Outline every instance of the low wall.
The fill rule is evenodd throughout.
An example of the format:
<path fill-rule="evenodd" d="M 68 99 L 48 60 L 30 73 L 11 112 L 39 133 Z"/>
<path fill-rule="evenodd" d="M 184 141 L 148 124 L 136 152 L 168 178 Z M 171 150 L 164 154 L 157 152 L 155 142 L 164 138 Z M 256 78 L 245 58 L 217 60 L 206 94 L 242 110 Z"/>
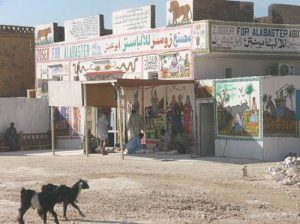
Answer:
<path fill-rule="evenodd" d="M 226 157 L 238 158 L 253 159 L 264 160 L 264 152 L 263 145 L 264 145 L 262 141 L 246 141 L 236 140 L 216 139 L 215 142 L 215 156 Z"/>
<path fill-rule="evenodd" d="M 252 141 L 218 140 L 220 139 L 215 140 L 215 152 L 216 156 L 238 158 L 255 159 L 267 161 L 282 161 L 288 153 L 297 153 L 297 155 L 300 155 L 300 138 L 282 137 L 269 137 L 262 140 L 264 141 Z"/>
<path fill-rule="evenodd" d="M 56 148 L 59 149 L 79 149 L 83 148 L 81 146 L 81 139 L 77 138 L 79 139 L 68 139 L 58 138 L 56 144 Z"/>
<path fill-rule="evenodd" d="M 267 138 L 264 138 L 264 157 L 266 161 L 282 161 L 287 154 L 291 152 L 292 153 L 297 153 L 298 157 L 300 154 L 300 140 L 299 138 L 285 137 L 271 137 Z"/>
<path fill-rule="evenodd" d="M 19 98 L 0 98 L 0 135 L 4 135 L 11 122 L 14 122 L 17 132 L 30 133 L 46 133 L 49 129 L 49 120 L 50 118 L 49 113 L 48 100 L 44 99 L 37 99 L 25 98 L 21 97 Z"/>

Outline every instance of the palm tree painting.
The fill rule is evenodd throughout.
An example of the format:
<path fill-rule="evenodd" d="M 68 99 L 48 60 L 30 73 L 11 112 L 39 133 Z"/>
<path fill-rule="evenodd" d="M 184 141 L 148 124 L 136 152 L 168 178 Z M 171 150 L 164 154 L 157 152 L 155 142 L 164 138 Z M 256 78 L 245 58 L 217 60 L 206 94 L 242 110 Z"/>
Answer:
<path fill-rule="evenodd" d="M 248 79 L 221 80 L 215 82 L 215 93 L 217 104 L 217 135 L 222 137 L 227 136 L 241 137 L 248 138 L 259 137 L 261 136 L 260 129 L 260 80 L 256 78 L 250 80 Z M 253 105 L 255 106 L 253 110 Z"/>
<path fill-rule="evenodd" d="M 227 83 L 217 84 L 217 90 L 216 95 L 217 99 L 222 107 L 225 107 L 226 103 L 230 102 L 230 99 L 234 97 L 234 91 L 237 89 L 232 85 Z"/>
<path fill-rule="evenodd" d="M 272 99 L 272 94 L 268 94 L 268 101 L 266 104 L 266 110 L 264 113 L 264 136 L 297 136 L 297 127 L 298 123 L 294 109 L 294 103 L 293 99 L 295 95 L 296 91 L 294 84 L 285 83 L 287 84 L 282 85 L 282 83 L 278 83 L 278 85 L 273 87 L 273 91 L 275 91 L 275 95 L 274 93 L 273 96 L 277 97 Z M 286 105 L 288 98 L 290 102 L 290 105 Z"/>
<path fill-rule="evenodd" d="M 288 85 L 285 89 L 285 90 L 287 97 L 291 98 L 290 99 L 291 107 L 291 111 L 294 111 L 293 106 L 293 97 L 295 94 L 295 88 L 293 84 Z"/>
<path fill-rule="evenodd" d="M 254 88 L 252 83 L 251 83 L 247 85 L 245 91 L 245 93 L 249 96 L 249 100 L 248 103 L 249 101 L 249 106 L 251 109 L 251 96 L 254 91 Z"/>

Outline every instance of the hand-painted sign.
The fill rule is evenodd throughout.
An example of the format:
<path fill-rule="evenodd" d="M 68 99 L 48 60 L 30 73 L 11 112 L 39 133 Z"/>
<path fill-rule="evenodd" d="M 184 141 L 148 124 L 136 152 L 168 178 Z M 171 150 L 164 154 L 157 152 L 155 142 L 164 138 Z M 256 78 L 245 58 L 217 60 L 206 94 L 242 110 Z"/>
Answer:
<path fill-rule="evenodd" d="M 142 67 L 141 69 L 142 64 L 141 57 L 129 57 L 131 58 L 111 59 L 107 59 L 91 61 L 73 61 L 71 65 L 71 77 L 75 77 L 72 79 L 83 80 L 88 80 L 88 77 L 101 76 L 109 75 L 110 78 L 113 75 L 117 75 L 116 78 L 121 78 L 125 73 L 131 77 L 142 77 Z"/>
<path fill-rule="evenodd" d="M 184 78 L 186 79 L 191 78 L 190 65 L 190 52 L 188 51 L 185 51 L 176 53 L 164 55 L 161 56 L 161 64 L 160 77 L 163 78 Z"/>
<path fill-rule="evenodd" d="M 208 41 L 207 26 L 208 21 L 204 21 L 193 24 L 193 49 L 197 50 L 198 51 L 205 51 L 207 50 L 207 46 L 206 46 Z"/>
<path fill-rule="evenodd" d="M 244 52 L 257 52 L 280 53 L 282 52 L 299 53 L 300 47 L 300 26 L 265 25 L 257 24 L 223 23 L 217 23 L 211 22 L 210 29 L 211 41 L 210 45 L 211 51 L 228 51 L 235 52 L 233 51 Z"/>
<path fill-rule="evenodd" d="M 155 27 L 151 25 L 154 24 L 154 18 L 152 18 L 152 16 L 155 10 L 155 6 L 146 6 L 142 7 L 139 7 L 128 9 L 113 12 L 112 21 L 113 34 L 117 34 L 126 33 L 137 31 L 147 30 Z"/>
<path fill-rule="evenodd" d="M 159 56 L 155 55 L 147 55 L 143 57 L 144 64 L 143 69 L 144 67 L 144 71 L 158 71 L 158 66 Z"/>
<path fill-rule="evenodd" d="M 83 18 L 79 18 L 71 20 L 68 20 L 64 22 L 65 32 L 65 41 L 69 41 L 84 40 L 94 38 L 96 38 L 100 36 L 100 21 L 101 17 L 99 15 L 95 16 L 92 16 Z"/>
<path fill-rule="evenodd" d="M 175 26 L 179 25 L 188 24 L 192 22 L 193 20 L 193 0 L 170 0 L 166 2 L 167 13 L 166 11 L 167 19 L 167 26 Z"/>
<path fill-rule="evenodd" d="M 36 62 L 45 62 L 57 60 L 78 59 L 95 58 L 128 54 L 155 53 L 163 51 L 184 50 L 190 49 L 192 44 L 191 26 L 184 26 L 184 27 L 168 29 L 154 30 L 156 31 L 151 30 L 143 33 L 144 34 L 134 34 L 123 36 L 111 37 L 100 37 L 96 40 L 85 41 L 84 43 L 80 42 L 59 44 L 54 44 L 50 46 L 36 47 Z"/>
<path fill-rule="evenodd" d="M 54 43 L 54 24 L 52 23 L 53 24 L 48 24 L 40 25 L 35 27 L 35 44 L 37 45 L 41 45 Z"/>

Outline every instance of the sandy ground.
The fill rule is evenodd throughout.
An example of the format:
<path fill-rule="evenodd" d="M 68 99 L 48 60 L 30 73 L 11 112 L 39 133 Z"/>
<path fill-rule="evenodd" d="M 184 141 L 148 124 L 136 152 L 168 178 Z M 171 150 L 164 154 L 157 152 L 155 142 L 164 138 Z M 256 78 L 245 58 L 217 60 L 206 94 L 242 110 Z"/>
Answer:
<path fill-rule="evenodd" d="M 121 154 L 117 153 L 106 156 L 95 154 L 88 157 L 83 156 L 80 151 L 60 151 L 55 157 L 46 151 L 30 151 L 26 152 L 0 153 L 0 223 L 16 223 L 17 212 L 20 202 L 20 191 L 21 187 L 39 190 L 42 184 L 49 183 L 73 185 L 80 177 L 89 180 L 90 189 L 81 193 L 78 204 L 87 217 L 80 217 L 76 210 L 70 207 L 67 213 L 69 221 L 62 220 L 62 205 L 57 205 L 56 209 L 61 223 L 115 223 L 122 224 L 157 223 L 223 223 L 227 224 L 254 223 L 300 223 L 300 188 L 281 186 L 268 176 L 268 167 L 276 164 L 256 161 L 220 158 L 214 158 L 192 159 L 190 155 L 126 156 L 124 161 L 121 160 Z M 25 216 L 26 223 L 42 223 L 35 210 L 30 209 Z M 242 178 L 242 170 L 243 164 L 248 164 L 248 179 Z M 47 223 L 53 223 L 53 217 L 49 214 Z"/>

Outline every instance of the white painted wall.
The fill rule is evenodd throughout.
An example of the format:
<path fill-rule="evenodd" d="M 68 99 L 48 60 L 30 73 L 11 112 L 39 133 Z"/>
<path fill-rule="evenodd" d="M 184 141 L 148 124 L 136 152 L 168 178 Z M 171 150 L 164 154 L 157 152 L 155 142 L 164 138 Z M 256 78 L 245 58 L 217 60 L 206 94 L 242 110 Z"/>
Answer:
<path fill-rule="evenodd" d="M 225 157 L 240 158 L 253 159 L 264 160 L 264 143 L 261 141 L 248 141 L 224 139 L 216 139 L 215 142 L 215 154 L 216 156 Z"/>
<path fill-rule="evenodd" d="M 278 138 L 272 137 L 273 138 L 269 137 L 268 138 L 264 138 L 264 157 L 266 161 L 276 161 L 283 160 L 285 156 L 286 155 L 290 152 L 295 153 L 297 153 L 297 155 L 300 155 L 300 149 L 299 144 L 300 146 L 300 139 L 298 138 L 292 138 L 282 137 Z"/>
<path fill-rule="evenodd" d="M 300 139 L 298 138 L 276 137 L 278 138 L 272 137 L 263 138 L 263 142 L 261 141 L 245 141 L 220 139 L 216 139 L 215 144 L 215 152 L 216 156 L 223 157 L 242 158 L 251 159 L 255 159 L 267 161 L 282 161 L 286 155 L 290 152 L 300 154 Z"/>
<path fill-rule="evenodd" d="M 232 78 L 240 77 L 255 76 L 260 76 L 269 75 L 268 71 L 271 66 L 277 63 L 282 63 L 291 64 L 295 65 L 295 74 L 300 76 L 300 62 L 293 60 L 266 59 L 261 56 L 257 59 L 253 57 L 249 58 L 243 57 L 244 56 L 239 57 L 235 56 L 230 57 L 212 56 L 203 55 L 201 56 L 199 55 L 195 57 L 194 71 L 195 79 L 214 79 L 225 78 L 225 72 L 226 68 L 232 68 Z M 266 56 L 267 59 L 271 57 Z"/>
<path fill-rule="evenodd" d="M 6 130 L 9 126 L 10 122 L 14 122 L 17 132 L 30 133 L 46 133 L 49 129 L 49 113 L 48 100 L 44 99 L 37 99 L 23 98 L 0 98 L 0 135 L 5 134 Z"/>
<path fill-rule="evenodd" d="M 81 149 L 81 140 L 82 142 L 81 138 L 67 139 L 59 138 L 58 137 L 57 142 L 56 148 L 59 149 Z"/>

